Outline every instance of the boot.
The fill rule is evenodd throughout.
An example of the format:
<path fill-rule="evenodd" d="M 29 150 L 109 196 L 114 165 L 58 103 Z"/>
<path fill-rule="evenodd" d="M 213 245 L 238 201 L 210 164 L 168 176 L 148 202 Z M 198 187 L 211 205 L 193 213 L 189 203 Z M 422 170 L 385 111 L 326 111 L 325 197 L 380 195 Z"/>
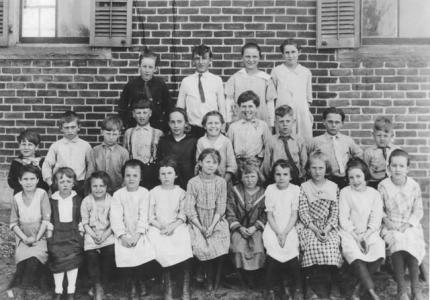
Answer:
<path fill-rule="evenodd" d="M 223 262 L 223 258 L 222 256 L 218 258 L 216 262 L 216 270 L 215 277 L 214 288 L 216 291 L 219 287 L 221 280 L 222 272 Z"/>
<path fill-rule="evenodd" d="M 183 287 L 182 297 L 181 300 L 191 300 L 190 283 L 190 270 L 189 266 L 186 266 L 184 270 Z"/>
<path fill-rule="evenodd" d="M 374 289 L 369 289 L 368 291 L 368 295 L 369 294 L 371 299 L 374 300 L 380 300 L 380 298 L 376 293 Z"/>
<path fill-rule="evenodd" d="M 131 300 L 137 300 L 139 299 L 137 291 L 135 282 L 133 280 L 129 280 L 131 281 L 127 284 L 128 292 L 128 299 Z"/>
<path fill-rule="evenodd" d="M 164 283 L 164 300 L 173 300 L 172 293 L 172 283 L 170 270 L 166 270 L 163 275 Z"/>
<path fill-rule="evenodd" d="M 69 300 L 74 300 L 75 298 L 75 294 L 73 293 L 69 294 L 68 293 L 66 299 Z"/>
<path fill-rule="evenodd" d="M 104 298 L 104 291 L 101 284 L 100 283 L 96 283 L 94 289 L 95 293 L 94 298 L 96 300 L 103 300 Z"/>
<path fill-rule="evenodd" d="M 270 300 L 276 300 L 276 295 L 274 290 L 268 290 L 267 293 L 267 299 Z"/>
<path fill-rule="evenodd" d="M 61 298 L 62 294 L 60 294 L 54 293 L 52 299 L 53 300 L 61 300 Z"/>

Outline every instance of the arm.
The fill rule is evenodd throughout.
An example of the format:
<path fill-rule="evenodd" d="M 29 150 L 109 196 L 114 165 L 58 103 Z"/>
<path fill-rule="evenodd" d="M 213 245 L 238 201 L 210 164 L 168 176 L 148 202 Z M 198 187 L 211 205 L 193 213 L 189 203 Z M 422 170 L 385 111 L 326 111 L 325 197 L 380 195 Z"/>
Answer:
<path fill-rule="evenodd" d="M 21 187 L 18 179 L 19 175 L 19 165 L 20 165 L 17 161 L 13 160 L 12 160 L 9 171 L 8 176 L 8 183 L 9 187 L 15 191 L 15 190 L 19 190 L 20 188 Z"/>
<path fill-rule="evenodd" d="M 222 179 L 217 183 L 216 192 L 217 195 L 215 211 L 211 225 L 209 226 L 207 235 L 210 236 L 212 233 L 217 223 L 218 223 L 222 216 L 224 216 L 226 211 L 227 193 L 227 185 L 225 180 Z"/>
<path fill-rule="evenodd" d="M 330 215 L 328 219 L 326 227 L 324 228 L 324 232 L 328 233 L 330 231 L 333 229 L 337 229 L 338 228 L 339 218 L 339 189 L 337 189 L 336 195 L 337 193 L 336 199 L 333 201 L 331 201 L 330 210 Z"/>
<path fill-rule="evenodd" d="M 299 145 L 299 151 L 300 169 L 300 173 L 302 178 L 305 178 L 306 176 L 306 168 L 305 168 L 308 158 L 306 146 L 305 142 L 302 139 Z"/>
<path fill-rule="evenodd" d="M 36 236 L 36 241 L 40 240 L 47 230 L 49 233 L 48 235 L 52 234 L 53 226 L 50 221 L 51 219 L 51 207 L 50 205 L 48 196 L 46 192 L 45 192 L 42 199 L 41 200 L 41 207 L 42 223 Z"/>
<path fill-rule="evenodd" d="M 227 123 L 229 123 L 234 119 L 236 110 L 235 108 L 234 89 L 234 76 L 231 76 L 227 81 L 224 88 L 226 103 L 226 111 L 227 117 L 225 121 Z"/>
<path fill-rule="evenodd" d="M 149 223 L 149 192 L 145 191 L 145 192 L 141 197 L 139 204 L 138 210 L 139 210 L 137 226 L 136 231 L 139 234 L 145 235 L 148 229 Z"/>
<path fill-rule="evenodd" d="M 124 124 L 125 129 L 126 128 L 128 127 L 129 115 L 130 114 L 129 109 L 129 83 L 127 83 L 124 87 L 119 99 L 117 107 L 118 114 Z"/>
<path fill-rule="evenodd" d="M 238 229 L 242 226 L 239 221 L 237 217 L 237 204 L 235 200 L 235 187 L 234 187 L 230 189 L 229 190 L 227 197 L 227 199 L 226 218 L 229 224 L 230 230 L 232 232 Z"/>
<path fill-rule="evenodd" d="M 222 80 L 220 77 L 219 80 L 217 91 L 217 98 L 218 110 L 226 121 L 227 119 L 228 121 L 229 117 L 227 114 L 226 104 L 226 100 L 224 94 L 224 90 Z"/>
<path fill-rule="evenodd" d="M 282 234 L 286 237 L 294 226 L 295 226 L 296 223 L 298 218 L 298 211 L 295 209 L 294 208 L 291 212 L 290 219 L 287 225 L 283 231 L 282 230 Z"/>
<path fill-rule="evenodd" d="M 299 200 L 299 209 L 298 211 L 300 220 L 306 227 L 310 227 L 312 223 L 312 219 L 310 215 L 309 214 L 309 209 L 307 196 L 305 192 L 304 192 L 302 188 L 300 191 Z"/>
<path fill-rule="evenodd" d="M 267 220 L 270 226 L 276 235 L 282 234 L 280 229 L 276 223 L 274 216 L 273 211 L 267 211 Z"/>
<path fill-rule="evenodd" d="M 266 123 L 265 122 L 261 124 L 263 124 L 263 128 L 262 139 L 263 147 L 262 152 L 258 155 L 263 158 L 264 158 L 265 151 L 266 145 L 267 145 L 269 141 L 271 136 L 272 136 L 268 127 Z"/>
<path fill-rule="evenodd" d="M 306 99 L 309 104 L 310 106 L 311 104 L 313 99 L 312 98 L 312 74 L 309 69 L 306 83 Z"/>
<path fill-rule="evenodd" d="M 268 179 L 270 175 L 272 165 L 273 155 L 273 150 L 275 143 L 275 139 L 272 137 L 266 145 L 265 144 L 264 150 L 264 154 L 263 161 L 261 165 L 261 170 L 266 179 Z"/>
<path fill-rule="evenodd" d="M 178 94 L 176 106 L 179 107 L 186 109 L 186 97 L 187 99 L 186 88 L 184 83 L 184 79 L 181 83 Z"/>
<path fill-rule="evenodd" d="M 28 243 L 26 242 L 28 237 L 25 235 L 19 227 L 19 211 L 18 206 L 14 198 L 12 202 L 12 203 L 10 219 L 10 223 L 9 227 L 13 230 L 16 236 L 26 244 Z"/>
<path fill-rule="evenodd" d="M 421 192 L 420 188 L 418 184 L 415 184 L 414 190 L 413 193 L 414 203 L 413 201 L 412 211 L 408 221 L 409 224 L 414 227 L 419 226 L 420 222 L 423 217 L 424 213 L 423 212 L 423 206 Z"/>
<path fill-rule="evenodd" d="M 363 157 L 363 151 L 351 138 L 350 151 L 351 157 L 357 157 L 362 159 Z"/>
<path fill-rule="evenodd" d="M 87 198 L 85 199 L 84 199 L 81 205 L 81 212 L 82 224 L 86 233 L 87 233 L 96 241 L 98 238 L 94 231 L 92 229 L 89 224 L 90 217 L 92 209 L 92 208 L 89 202 L 88 204 Z"/>
<path fill-rule="evenodd" d="M 49 149 L 42 166 L 42 175 L 45 182 L 50 186 L 52 185 L 52 178 L 53 168 L 55 167 L 56 161 L 56 156 L 57 148 L 56 150 L 56 145 L 54 142 Z"/>
<path fill-rule="evenodd" d="M 368 223 L 367 229 L 363 237 L 364 241 L 365 240 L 372 234 L 379 231 L 381 227 L 382 218 L 383 212 L 383 208 L 382 201 L 381 197 L 379 193 L 375 193 L 375 197 L 373 203 L 371 213 L 369 218 Z"/>
<path fill-rule="evenodd" d="M 344 230 L 349 233 L 354 233 L 354 227 L 350 219 L 350 207 L 348 203 L 348 198 L 345 192 L 345 190 L 342 190 L 340 194 L 339 205 L 339 219 L 340 227 Z"/>
<path fill-rule="evenodd" d="M 170 223 L 167 228 L 166 233 L 168 235 L 172 234 L 177 227 L 186 222 L 186 217 L 184 213 L 185 198 L 185 194 L 186 193 L 182 192 L 180 197 L 179 204 L 176 211 L 176 216 L 177 214 L 176 220 Z"/>
<path fill-rule="evenodd" d="M 238 168 L 232 144 L 230 140 L 226 140 L 226 177 L 230 172 L 230 178 L 231 176 L 231 175 L 236 173 Z M 227 178 L 226 181 L 228 182 Z"/>
<path fill-rule="evenodd" d="M 156 210 L 156 200 L 154 196 L 152 190 L 149 195 L 149 224 L 160 230 L 161 230 L 164 228 L 157 219 Z"/>
<path fill-rule="evenodd" d="M 87 167 L 86 176 L 84 177 L 88 178 L 90 177 L 92 173 L 96 171 L 96 156 L 94 152 L 94 149 L 92 149 L 87 155 L 86 159 L 87 161 Z"/>
<path fill-rule="evenodd" d="M 121 203 L 120 196 L 117 191 L 113 196 L 112 203 L 111 201 L 110 216 L 111 228 L 116 238 L 121 238 L 121 236 L 126 235 L 126 228 L 124 222 L 124 209 Z"/>

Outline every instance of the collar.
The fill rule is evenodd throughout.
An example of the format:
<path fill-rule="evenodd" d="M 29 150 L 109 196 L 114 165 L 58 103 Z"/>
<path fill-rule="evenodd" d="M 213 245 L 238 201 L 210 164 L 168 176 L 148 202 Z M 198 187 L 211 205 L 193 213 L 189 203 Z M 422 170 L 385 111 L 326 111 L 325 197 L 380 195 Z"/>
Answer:
<path fill-rule="evenodd" d="M 174 141 L 179 142 L 187 137 L 186 133 L 185 135 L 184 135 L 180 138 L 175 138 L 172 134 L 171 136 Z"/>
<path fill-rule="evenodd" d="M 329 134 L 326 132 L 324 134 L 326 138 L 332 140 L 334 138 L 339 139 L 340 137 L 340 133 L 339 133 L 335 135 L 334 136 Z"/>
<path fill-rule="evenodd" d="M 149 131 L 151 128 L 150 123 L 149 123 L 143 126 L 137 125 L 136 124 L 135 131 L 144 130 Z"/>
<path fill-rule="evenodd" d="M 107 148 L 112 149 L 117 147 L 118 145 L 118 143 L 115 144 L 111 146 L 108 145 L 104 142 L 101 143 L 101 144 L 103 148 Z"/>
<path fill-rule="evenodd" d="M 196 77 L 198 77 L 200 73 L 202 75 L 202 77 L 205 77 L 209 74 L 211 73 L 208 71 L 206 71 L 202 73 L 197 72 L 197 71 L 194 73 Z"/>
<path fill-rule="evenodd" d="M 25 165 L 31 164 L 35 166 L 39 167 L 40 159 L 42 158 L 38 157 L 34 157 L 28 158 L 18 157 L 20 158 L 16 158 L 15 160 L 23 164 L 27 164 Z"/>
<path fill-rule="evenodd" d="M 296 138 L 296 136 L 292 134 L 291 134 L 288 136 L 282 136 L 278 134 L 277 133 L 277 138 L 280 139 L 285 139 L 283 138 L 295 140 Z"/>
<path fill-rule="evenodd" d="M 252 75 L 249 75 L 246 70 L 247 69 L 243 68 L 242 69 L 238 71 L 238 73 L 247 76 L 253 76 L 264 79 L 265 80 L 269 80 L 271 78 L 270 75 L 263 71 L 259 70 L 258 71 L 258 72 Z"/>
<path fill-rule="evenodd" d="M 217 140 L 209 140 L 209 139 L 206 133 L 202 138 L 203 145 L 204 144 L 209 145 L 209 147 L 204 147 L 207 148 L 212 148 L 212 147 L 216 148 L 220 148 L 222 146 L 223 138 L 222 140 L 223 135 L 221 134 L 215 139 Z"/>
<path fill-rule="evenodd" d="M 243 124 L 250 123 L 254 125 L 255 126 L 257 126 L 259 124 L 257 118 L 255 118 L 249 121 L 244 119 L 240 119 L 241 123 Z"/>
<path fill-rule="evenodd" d="M 80 140 L 78 136 L 77 135 L 74 139 L 70 140 L 64 137 L 63 138 L 63 142 L 67 143 L 65 144 L 70 143 L 68 144 L 72 143 L 76 143 Z"/>
<path fill-rule="evenodd" d="M 294 69 L 288 67 L 284 64 L 282 64 L 288 72 L 295 73 L 293 74 L 298 74 L 302 68 L 302 66 L 298 63 Z"/>
<path fill-rule="evenodd" d="M 73 190 L 72 189 L 70 196 L 69 196 L 66 198 L 65 199 L 61 197 L 59 191 L 57 191 L 53 194 L 52 194 L 51 198 L 55 200 L 67 200 L 71 199 L 70 200 L 76 195 L 78 194 Z"/>

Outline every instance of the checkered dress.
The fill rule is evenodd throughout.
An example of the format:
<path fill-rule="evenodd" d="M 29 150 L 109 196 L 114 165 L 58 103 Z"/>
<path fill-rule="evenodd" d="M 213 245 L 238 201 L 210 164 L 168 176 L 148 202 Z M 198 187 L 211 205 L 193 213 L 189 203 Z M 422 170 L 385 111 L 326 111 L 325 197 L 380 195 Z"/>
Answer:
<path fill-rule="evenodd" d="M 303 255 L 301 263 L 302 267 L 308 267 L 314 265 L 334 265 L 340 267 L 342 263 L 342 258 L 340 250 L 340 238 L 337 231 L 339 210 L 338 201 L 338 187 L 332 182 L 327 180 L 322 186 L 315 186 L 310 180 L 302 184 L 299 200 L 299 212 L 300 222 L 297 227 L 301 251 Z M 321 229 L 325 228 L 329 223 L 335 228 L 328 232 L 328 240 L 325 242 L 320 242 L 312 230 L 308 227 L 311 222 L 318 228 Z"/>

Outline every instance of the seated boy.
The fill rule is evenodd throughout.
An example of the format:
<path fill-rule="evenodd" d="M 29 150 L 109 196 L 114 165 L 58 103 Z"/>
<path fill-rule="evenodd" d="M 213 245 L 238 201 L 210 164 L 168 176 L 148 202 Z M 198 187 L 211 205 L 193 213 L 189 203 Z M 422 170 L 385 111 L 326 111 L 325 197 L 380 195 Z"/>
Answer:
<path fill-rule="evenodd" d="M 384 116 L 380 116 L 375 119 L 373 131 L 373 136 L 376 144 L 366 149 L 365 149 L 363 158 L 369 168 L 370 174 L 370 178 L 368 182 L 368 185 L 377 189 L 378 183 L 387 177 L 387 167 L 388 159 L 392 151 L 399 148 L 392 144 L 393 132 L 393 126 L 390 119 Z"/>
<path fill-rule="evenodd" d="M 162 79 L 153 75 L 158 71 L 157 67 L 159 60 L 158 55 L 145 47 L 139 57 L 139 68 L 140 76 L 133 79 L 126 84 L 122 92 L 117 108 L 120 118 L 121 118 L 126 129 L 136 126 L 136 122 L 133 118 L 132 113 L 133 102 L 137 99 L 145 98 L 152 102 L 152 115 L 150 119 L 150 123 L 152 127 L 159 129 L 166 133 L 168 130 L 167 114 L 175 105 L 170 96 L 168 88 L 163 79 Z"/>
<path fill-rule="evenodd" d="M 341 133 L 340 132 L 346 116 L 342 110 L 334 107 L 329 107 L 322 113 L 323 123 L 326 129 L 325 133 L 312 139 L 309 146 L 308 153 L 319 150 L 328 156 L 331 168 L 331 173 L 328 173 L 328 179 L 336 183 L 340 189 L 346 186 L 347 182 L 345 176 L 346 165 L 349 159 L 353 157 L 363 158 L 363 150 L 356 144 L 352 138 Z"/>
<path fill-rule="evenodd" d="M 264 175 L 269 178 L 273 163 L 279 159 L 286 159 L 291 165 L 291 183 L 299 185 L 305 180 L 305 165 L 307 161 L 307 157 L 306 146 L 303 138 L 292 133 L 295 124 L 294 111 L 289 105 L 282 105 L 275 110 L 275 125 L 279 134 L 271 136 L 268 143 L 266 144 L 264 158 L 262 166 Z"/>
<path fill-rule="evenodd" d="M 60 120 L 60 130 L 63 134 L 63 138 L 53 143 L 49 149 L 42 167 L 42 175 L 44 180 L 52 189 L 53 175 L 60 167 L 70 167 L 75 173 L 78 181 L 74 188 L 78 195 L 82 197 L 84 196 L 84 182 L 87 169 L 87 160 L 91 147 L 89 143 L 79 138 L 78 134 L 80 129 L 80 119 L 77 113 L 70 111 L 66 111 L 62 116 Z"/>
<path fill-rule="evenodd" d="M 259 106 L 260 101 L 258 96 L 254 92 L 249 90 L 244 92 L 239 96 L 237 101 L 241 115 L 241 119 L 234 122 L 230 125 L 226 136 L 231 140 L 235 154 L 239 171 L 245 162 L 250 160 L 255 162 L 260 167 L 263 160 L 265 146 L 270 137 L 270 132 L 267 123 L 256 118 L 257 107 Z"/>
<path fill-rule="evenodd" d="M 133 117 L 138 125 L 134 127 L 127 129 L 124 135 L 124 146 L 128 151 L 131 159 L 136 159 L 142 162 L 142 180 L 141 185 L 149 190 L 157 185 L 158 181 L 156 162 L 156 156 L 159 139 L 163 134 L 161 130 L 151 127 L 149 122 L 152 112 L 152 102 L 144 98 L 142 98 L 133 103 Z"/>
<path fill-rule="evenodd" d="M 121 119 L 117 116 L 108 116 L 103 121 L 101 125 L 101 133 L 103 137 L 103 142 L 99 145 L 95 146 L 90 152 L 88 160 L 88 165 L 86 177 L 90 177 L 93 172 L 98 171 L 105 171 L 109 176 L 111 180 L 111 186 L 108 187 L 108 192 L 112 194 L 112 193 L 121 188 L 123 180 L 121 172 L 123 166 L 128 159 L 129 161 L 129 153 L 125 148 L 118 144 L 118 139 L 120 136 L 123 125 Z"/>
<path fill-rule="evenodd" d="M 209 72 L 208 69 L 211 63 L 212 53 L 209 47 L 205 45 L 199 45 L 192 48 L 192 63 L 196 70 L 194 74 L 188 76 L 183 79 L 180 86 L 177 102 L 177 106 L 186 109 L 188 119 L 191 126 L 191 135 L 197 138 L 201 137 L 205 134 L 205 130 L 202 126 L 202 120 L 205 114 L 211 111 L 215 110 L 220 112 L 226 121 L 226 106 L 222 78 Z"/>

